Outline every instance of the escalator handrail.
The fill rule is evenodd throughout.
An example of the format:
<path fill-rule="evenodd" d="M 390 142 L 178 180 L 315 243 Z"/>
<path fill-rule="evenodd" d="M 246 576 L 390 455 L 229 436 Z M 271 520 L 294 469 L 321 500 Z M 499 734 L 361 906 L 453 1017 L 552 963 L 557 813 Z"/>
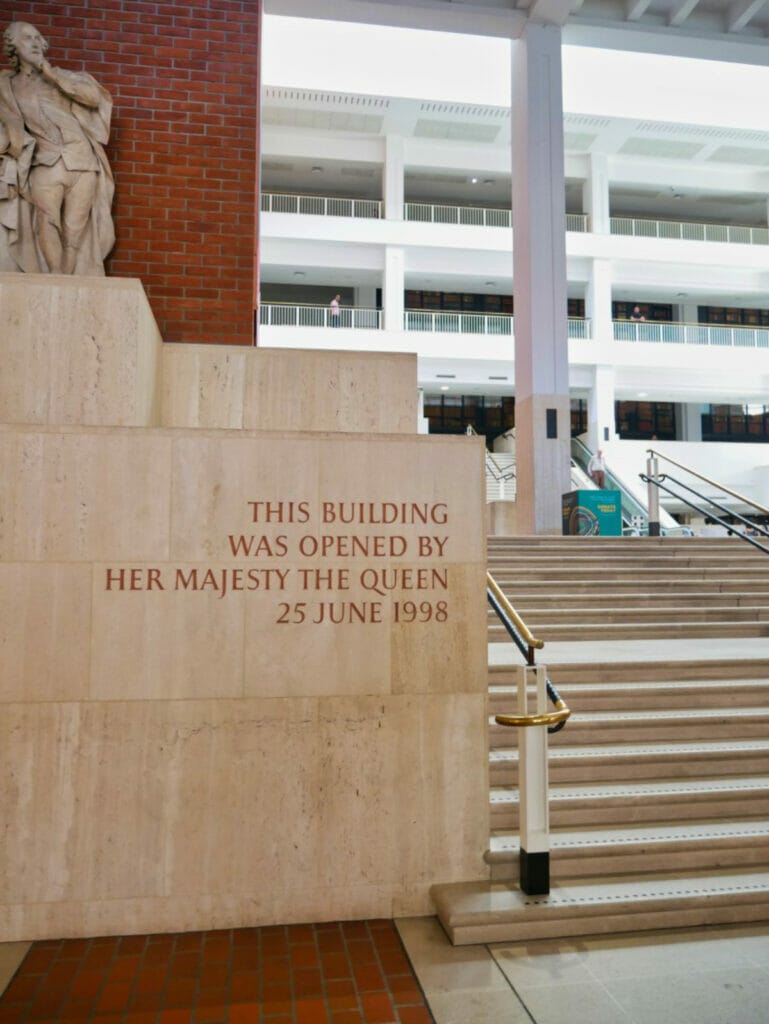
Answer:
<path fill-rule="evenodd" d="M 760 512 L 761 514 L 769 516 L 769 509 L 726 486 L 687 466 L 654 449 L 648 448 L 647 454 L 670 463 L 725 493 L 750 506 Z M 706 500 L 711 500 L 702 495 L 697 495 Z M 693 493 L 699 493 L 694 490 Z"/>

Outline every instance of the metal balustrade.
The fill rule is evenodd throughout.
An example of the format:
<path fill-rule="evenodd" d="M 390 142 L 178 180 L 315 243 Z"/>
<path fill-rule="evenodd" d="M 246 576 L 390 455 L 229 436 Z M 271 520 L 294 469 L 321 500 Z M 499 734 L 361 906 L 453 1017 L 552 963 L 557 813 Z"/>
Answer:
<path fill-rule="evenodd" d="M 769 328 L 758 328 L 664 322 L 613 321 L 613 333 L 615 341 L 685 344 L 691 344 L 724 347 L 769 348 Z"/>
<path fill-rule="evenodd" d="M 441 311 L 413 310 L 404 310 L 404 329 L 408 331 L 437 332 L 464 334 L 475 334 L 513 336 L 514 330 L 514 317 L 504 314 L 465 313 Z M 568 337 L 586 339 L 590 337 L 590 320 L 581 318 L 568 318 Z"/>
<path fill-rule="evenodd" d="M 261 193 L 261 212 L 284 213 L 370 219 L 382 219 L 382 202 L 378 200 L 276 193 Z"/>
<path fill-rule="evenodd" d="M 404 310 L 403 327 L 406 331 L 486 335 L 511 337 L 513 333 L 514 317 L 505 314 L 460 313 L 444 311 Z M 337 329 L 328 306 L 263 302 L 259 309 L 259 323 L 266 326 L 313 327 Z M 382 329 L 382 311 L 377 309 L 341 307 L 338 328 Z M 568 318 L 568 338 L 590 339 L 590 319 Z"/>
<path fill-rule="evenodd" d="M 761 245 L 769 245 L 769 228 L 729 225 L 618 217 L 610 217 L 610 233 L 617 235 L 652 238 Z"/>
<path fill-rule="evenodd" d="M 383 215 L 383 203 L 378 200 L 263 192 L 261 196 L 261 212 L 283 213 L 375 219 L 381 219 Z M 512 224 L 511 210 L 505 209 L 409 202 L 404 204 L 404 220 L 414 222 L 510 228 Z M 582 214 L 566 214 L 566 231 L 583 232 L 588 231 L 588 217 Z"/>
<path fill-rule="evenodd" d="M 327 306 L 282 304 L 284 303 L 261 303 L 259 309 L 259 324 L 267 326 L 312 327 L 337 329 L 348 328 L 379 330 L 381 326 L 381 310 L 376 309 L 352 307 L 341 307 L 337 324 L 331 316 L 331 309 Z"/>
<path fill-rule="evenodd" d="M 513 226 L 511 210 L 507 209 L 455 206 L 454 205 L 409 202 L 404 205 L 404 220 L 413 222 L 492 227 L 499 227 L 509 229 Z M 566 214 L 566 231 L 579 232 L 587 232 L 588 216 L 581 214 Z"/>

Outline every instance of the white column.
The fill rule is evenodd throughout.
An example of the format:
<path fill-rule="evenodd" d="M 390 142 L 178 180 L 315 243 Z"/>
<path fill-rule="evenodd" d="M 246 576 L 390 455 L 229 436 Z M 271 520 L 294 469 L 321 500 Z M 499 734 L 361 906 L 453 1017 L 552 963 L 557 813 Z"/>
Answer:
<path fill-rule="evenodd" d="M 699 322 L 699 317 L 698 304 L 695 302 L 686 302 L 681 304 L 680 309 L 680 315 L 683 322 L 689 324 L 695 324 Z"/>
<path fill-rule="evenodd" d="M 387 246 L 385 250 L 385 262 L 383 284 L 383 299 L 384 329 L 391 331 L 403 331 L 405 273 L 404 266 L 404 250 L 399 247 Z"/>
<path fill-rule="evenodd" d="M 583 186 L 583 202 L 584 212 L 589 216 L 589 231 L 598 234 L 610 234 L 610 214 L 608 160 L 607 155 L 602 153 L 591 153 L 589 157 L 589 175 Z"/>
<path fill-rule="evenodd" d="M 517 479 L 517 519 L 522 533 L 561 533 L 561 495 L 570 489 L 569 457 L 570 437 L 565 236 L 563 126 L 561 71 L 561 32 L 558 26 L 528 23 L 521 38 L 512 43 L 513 188 Z"/>
<path fill-rule="evenodd" d="M 592 263 L 586 294 L 585 315 L 591 322 L 591 337 L 597 341 L 610 343 L 613 339 L 612 310 L 612 286 L 611 263 L 607 260 L 595 259 Z"/>
<path fill-rule="evenodd" d="M 697 403 L 686 403 L 680 405 L 680 419 L 679 428 L 681 440 L 693 442 L 702 442 L 702 406 Z"/>
<path fill-rule="evenodd" d="M 593 373 L 593 383 L 588 399 L 588 420 L 587 443 L 591 450 L 595 451 L 607 441 L 614 440 L 616 432 L 615 411 L 615 376 L 614 367 L 610 365 L 595 365 Z"/>
<path fill-rule="evenodd" d="M 405 150 L 404 139 L 400 136 L 388 135 L 385 140 L 385 157 L 383 171 L 383 185 L 384 217 L 388 220 L 403 220 L 403 211 L 405 187 Z"/>

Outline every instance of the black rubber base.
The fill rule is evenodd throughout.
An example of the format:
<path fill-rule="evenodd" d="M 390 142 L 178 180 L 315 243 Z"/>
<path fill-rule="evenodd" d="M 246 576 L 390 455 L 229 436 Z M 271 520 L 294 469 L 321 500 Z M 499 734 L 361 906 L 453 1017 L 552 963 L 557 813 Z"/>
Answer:
<path fill-rule="evenodd" d="M 650 521 L 648 525 L 648 535 L 657 537 L 661 535 L 660 530 L 660 522 L 652 522 Z"/>
<path fill-rule="evenodd" d="M 528 853 L 521 848 L 520 855 L 520 888 L 526 895 L 545 895 L 549 893 L 550 889 L 549 852 Z"/>

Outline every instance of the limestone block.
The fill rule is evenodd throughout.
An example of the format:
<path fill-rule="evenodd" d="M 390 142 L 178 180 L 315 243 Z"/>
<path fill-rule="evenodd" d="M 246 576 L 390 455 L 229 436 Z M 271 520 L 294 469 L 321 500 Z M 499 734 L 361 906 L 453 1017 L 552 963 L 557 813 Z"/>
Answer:
<path fill-rule="evenodd" d="M 87 697 L 91 627 L 91 569 L 85 565 L 18 563 L 0 563 L 0 703 L 8 701 L 38 701 L 77 700 Z"/>
<path fill-rule="evenodd" d="M 139 280 L 111 278 L 89 278 L 48 275 L 0 274 L 0 358 L 4 372 L 0 376 L 0 422 L 24 424 L 153 425 L 159 422 L 159 385 L 161 337 Z"/>
<path fill-rule="evenodd" d="M 169 344 L 162 348 L 162 424 L 169 427 L 242 428 L 244 424 L 245 383 L 249 361 L 253 359 L 255 350 L 237 346 Z"/>
<path fill-rule="evenodd" d="M 0 561 L 55 561 L 125 559 L 154 560 L 168 558 L 169 534 L 169 503 L 170 439 L 158 433 L 137 433 L 120 429 L 100 431 L 14 429 L 0 426 L 0 474 L 3 484 L 0 524 Z"/>
<path fill-rule="evenodd" d="M 310 430 L 376 433 L 416 433 L 418 404 L 416 358 L 414 354 L 275 349 L 258 349 L 247 380 L 244 427 L 256 429 Z"/>
<path fill-rule="evenodd" d="M 235 593 L 222 600 L 217 592 L 185 590 L 183 586 L 194 566 L 181 564 L 172 566 L 143 564 L 139 565 L 95 565 L 93 573 L 93 632 L 89 694 L 95 700 L 197 698 L 231 698 L 243 695 L 244 594 Z M 132 582 L 143 589 L 130 591 Z"/>
<path fill-rule="evenodd" d="M 417 430 L 417 394 L 416 357 L 412 354 L 245 348 L 232 346 L 166 345 L 163 350 L 162 424 L 173 427 L 234 428 L 275 431 L 317 431 L 415 434 Z"/>
<path fill-rule="evenodd" d="M 489 832 L 486 772 L 466 772 L 466 754 L 486 742 L 483 695 L 358 697 L 306 700 L 113 702 L 7 705 L 0 723 L 0 765 L 8 782 L 1 793 L 3 820 L 10 823 L 0 878 L 0 897 L 8 924 L 3 937 L 184 929 L 391 914 L 394 897 L 405 912 L 417 905 L 434 879 L 483 877 L 482 846 Z"/>

